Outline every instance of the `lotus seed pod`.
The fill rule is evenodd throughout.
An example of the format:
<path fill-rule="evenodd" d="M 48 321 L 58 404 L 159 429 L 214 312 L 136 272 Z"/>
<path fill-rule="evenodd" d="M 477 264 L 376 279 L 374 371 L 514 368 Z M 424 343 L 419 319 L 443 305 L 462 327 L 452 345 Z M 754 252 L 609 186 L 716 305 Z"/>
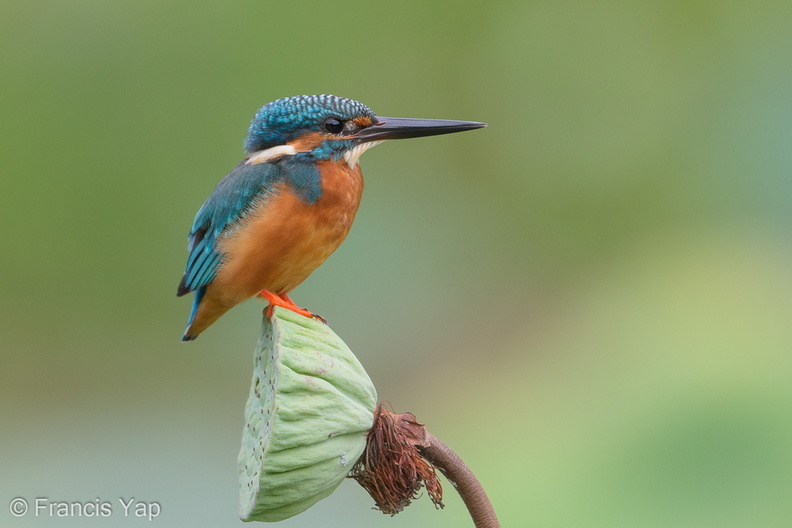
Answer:
<path fill-rule="evenodd" d="M 254 357 L 254 373 L 245 412 L 246 420 L 238 463 L 240 479 L 240 518 L 244 521 L 280 521 L 302 512 L 334 491 L 349 472 L 365 448 L 367 431 L 372 427 L 376 398 L 375 388 L 361 364 L 346 345 L 327 325 L 276 306 L 271 321 L 264 318 L 262 333 Z"/>

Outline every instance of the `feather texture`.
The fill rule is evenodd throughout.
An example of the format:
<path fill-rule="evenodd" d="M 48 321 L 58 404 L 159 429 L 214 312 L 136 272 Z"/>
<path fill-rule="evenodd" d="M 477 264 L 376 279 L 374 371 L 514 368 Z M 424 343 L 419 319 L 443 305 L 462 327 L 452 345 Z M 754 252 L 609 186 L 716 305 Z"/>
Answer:
<path fill-rule="evenodd" d="M 252 208 L 257 201 L 267 198 L 274 185 L 286 177 L 279 163 L 248 164 L 242 162 L 221 181 L 197 213 L 188 240 L 189 256 L 185 272 L 177 290 L 177 295 L 181 296 L 205 286 L 212 281 L 222 260 L 222 255 L 218 252 L 217 241 L 221 234 L 235 226 Z"/>

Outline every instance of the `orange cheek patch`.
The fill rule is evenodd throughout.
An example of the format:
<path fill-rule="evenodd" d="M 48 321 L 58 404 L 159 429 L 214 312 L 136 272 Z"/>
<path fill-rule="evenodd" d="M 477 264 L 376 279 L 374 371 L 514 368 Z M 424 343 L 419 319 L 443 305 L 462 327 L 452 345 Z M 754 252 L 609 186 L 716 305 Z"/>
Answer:
<path fill-rule="evenodd" d="M 361 128 L 370 127 L 373 123 L 373 119 L 367 116 L 361 116 L 353 119 L 353 122 Z"/>
<path fill-rule="evenodd" d="M 330 136 L 316 132 L 310 132 L 289 143 L 297 152 L 308 152 L 320 146 L 323 141 Z"/>

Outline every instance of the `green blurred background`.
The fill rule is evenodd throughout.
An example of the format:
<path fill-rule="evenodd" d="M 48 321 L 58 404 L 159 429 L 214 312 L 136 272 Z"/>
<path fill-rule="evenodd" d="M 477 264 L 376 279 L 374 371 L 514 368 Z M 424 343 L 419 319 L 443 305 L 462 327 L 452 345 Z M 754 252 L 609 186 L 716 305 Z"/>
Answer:
<path fill-rule="evenodd" d="M 361 100 L 383 115 L 488 121 L 490 128 L 463 134 L 386 144 L 364 155 L 367 188 L 356 224 L 344 246 L 295 293 L 296 301 L 325 316 L 363 361 L 383 398 L 398 411 L 412 411 L 471 465 L 486 487 L 505 527 L 786 527 L 792 522 L 792 178 L 792 5 L 788 2 L 692 1 L 508 2 L 202 2 L 34 0 L 0 5 L 0 221 L 3 227 L 0 284 L 0 505 L 2 526 L 134 526 L 148 521 L 124 518 L 118 505 L 107 519 L 13 518 L 7 506 L 13 497 L 90 501 L 134 498 L 162 504 L 157 526 L 238 527 L 236 463 L 262 303 L 251 302 L 232 311 L 191 345 L 179 343 L 191 301 L 174 295 L 186 258 L 186 236 L 194 214 L 217 181 L 238 162 L 247 125 L 258 106 L 288 94 L 331 93 Z M 446 484 L 446 510 L 435 511 L 426 497 L 393 519 L 376 512 L 365 492 L 350 480 L 330 497 L 282 526 L 456 527 L 472 525 L 451 486 Z"/>

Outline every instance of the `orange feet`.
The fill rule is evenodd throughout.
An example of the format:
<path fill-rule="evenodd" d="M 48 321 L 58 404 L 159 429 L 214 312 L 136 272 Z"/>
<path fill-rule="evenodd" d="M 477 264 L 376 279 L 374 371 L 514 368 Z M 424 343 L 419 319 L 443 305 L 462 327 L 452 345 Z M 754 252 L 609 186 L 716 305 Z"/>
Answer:
<path fill-rule="evenodd" d="M 314 318 L 319 320 L 326 324 L 326 320 L 322 317 L 296 305 L 288 295 L 286 294 L 279 295 L 271 291 L 265 289 L 258 294 L 269 301 L 269 305 L 266 309 L 266 314 L 267 318 L 271 318 L 275 306 L 280 306 L 282 307 L 309 318 Z"/>

